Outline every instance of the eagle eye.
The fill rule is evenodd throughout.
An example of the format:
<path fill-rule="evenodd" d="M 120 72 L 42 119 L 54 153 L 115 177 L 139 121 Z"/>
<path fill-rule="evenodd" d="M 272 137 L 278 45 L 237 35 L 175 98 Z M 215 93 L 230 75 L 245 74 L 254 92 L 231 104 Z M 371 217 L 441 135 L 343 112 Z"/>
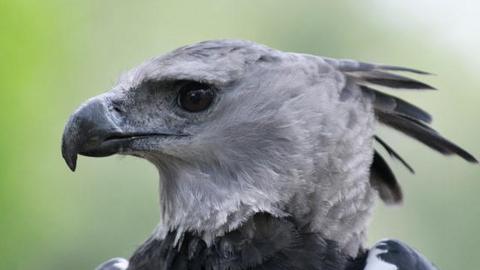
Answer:
<path fill-rule="evenodd" d="M 180 87 L 177 98 L 179 106 L 185 110 L 191 112 L 198 112 L 206 110 L 212 103 L 215 96 L 215 92 L 212 86 L 203 83 L 193 82 L 187 82 Z"/>

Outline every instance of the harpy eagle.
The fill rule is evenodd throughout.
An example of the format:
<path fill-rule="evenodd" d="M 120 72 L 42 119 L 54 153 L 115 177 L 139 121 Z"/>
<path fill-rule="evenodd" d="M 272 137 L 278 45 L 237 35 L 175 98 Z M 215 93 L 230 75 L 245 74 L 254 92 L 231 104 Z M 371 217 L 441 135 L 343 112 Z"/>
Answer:
<path fill-rule="evenodd" d="M 388 163 L 374 148 L 383 147 L 390 156 L 412 169 L 392 148 L 374 133 L 378 123 L 391 127 L 445 155 L 457 155 L 470 162 L 478 162 L 472 155 L 443 137 L 429 126 L 432 118 L 425 110 L 375 88 L 429 90 L 431 86 L 397 73 L 427 74 L 422 71 L 401 67 L 327 58 L 305 54 L 282 52 L 253 42 L 234 40 L 216 40 L 182 47 L 162 56 L 149 60 L 125 74 L 110 91 L 90 99 L 75 111 L 65 127 L 62 145 L 63 156 L 70 168 L 75 170 L 77 155 L 100 157 L 116 154 L 137 156 L 154 163 L 160 175 L 159 187 L 161 220 L 153 235 L 139 247 L 128 261 L 120 258 L 109 260 L 96 269 L 121 269 L 138 270 L 171 269 L 241 270 L 246 269 L 307 269 L 424 270 L 436 268 L 417 251 L 397 240 L 382 240 L 368 250 L 365 243 L 368 222 L 377 194 L 387 205 L 402 201 L 402 191 Z"/>

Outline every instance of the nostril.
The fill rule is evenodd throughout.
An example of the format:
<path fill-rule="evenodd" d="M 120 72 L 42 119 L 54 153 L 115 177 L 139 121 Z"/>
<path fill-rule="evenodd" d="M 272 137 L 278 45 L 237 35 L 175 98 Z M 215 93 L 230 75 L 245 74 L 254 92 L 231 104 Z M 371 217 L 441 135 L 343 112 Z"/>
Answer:
<path fill-rule="evenodd" d="M 122 107 L 121 104 L 120 104 L 116 102 L 112 102 L 110 108 L 112 110 L 115 112 L 120 114 L 125 113 L 125 111 Z"/>
<path fill-rule="evenodd" d="M 118 113 L 123 113 L 124 112 L 121 108 L 117 106 L 113 106 L 113 110 Z"/>

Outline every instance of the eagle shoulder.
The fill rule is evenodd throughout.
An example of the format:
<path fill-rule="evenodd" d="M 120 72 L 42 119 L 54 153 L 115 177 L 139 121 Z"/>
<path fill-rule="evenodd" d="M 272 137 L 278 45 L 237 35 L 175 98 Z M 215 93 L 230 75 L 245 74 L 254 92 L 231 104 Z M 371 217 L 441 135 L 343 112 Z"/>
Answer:
<path fill-rule="evenodd" d="M 97 270 L 124 270 L 128 269 L 129 263 L 126 259 L 122 258 L 113 258 L 103 263 L 96 268 L 94 269 Z"/>
<path fill-rule="evenodd" d="M 422 254 L 400 241 L 388 239 L 387 240 L 383 240 L 375 244 L 369 251 L 366 260 L 366 264 L 363 270 L 438 270 L 432 263 L 425 258 Z"/>

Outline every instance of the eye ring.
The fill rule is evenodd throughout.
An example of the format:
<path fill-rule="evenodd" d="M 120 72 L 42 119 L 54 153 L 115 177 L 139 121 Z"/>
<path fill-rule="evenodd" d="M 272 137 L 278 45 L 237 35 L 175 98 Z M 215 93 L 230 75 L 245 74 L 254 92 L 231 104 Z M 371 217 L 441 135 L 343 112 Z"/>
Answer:
<path fill-rule="evenodd" d="M 196 82 L 187 82 L 180 87 L 178 92 L 177 101 L 178 105 L 183 109 L 189 112 L 199 112 L 204 111 L 209 108 L 213 101 L 215 97 L 215 89 L 210 85 L 202 83 Z"/>

